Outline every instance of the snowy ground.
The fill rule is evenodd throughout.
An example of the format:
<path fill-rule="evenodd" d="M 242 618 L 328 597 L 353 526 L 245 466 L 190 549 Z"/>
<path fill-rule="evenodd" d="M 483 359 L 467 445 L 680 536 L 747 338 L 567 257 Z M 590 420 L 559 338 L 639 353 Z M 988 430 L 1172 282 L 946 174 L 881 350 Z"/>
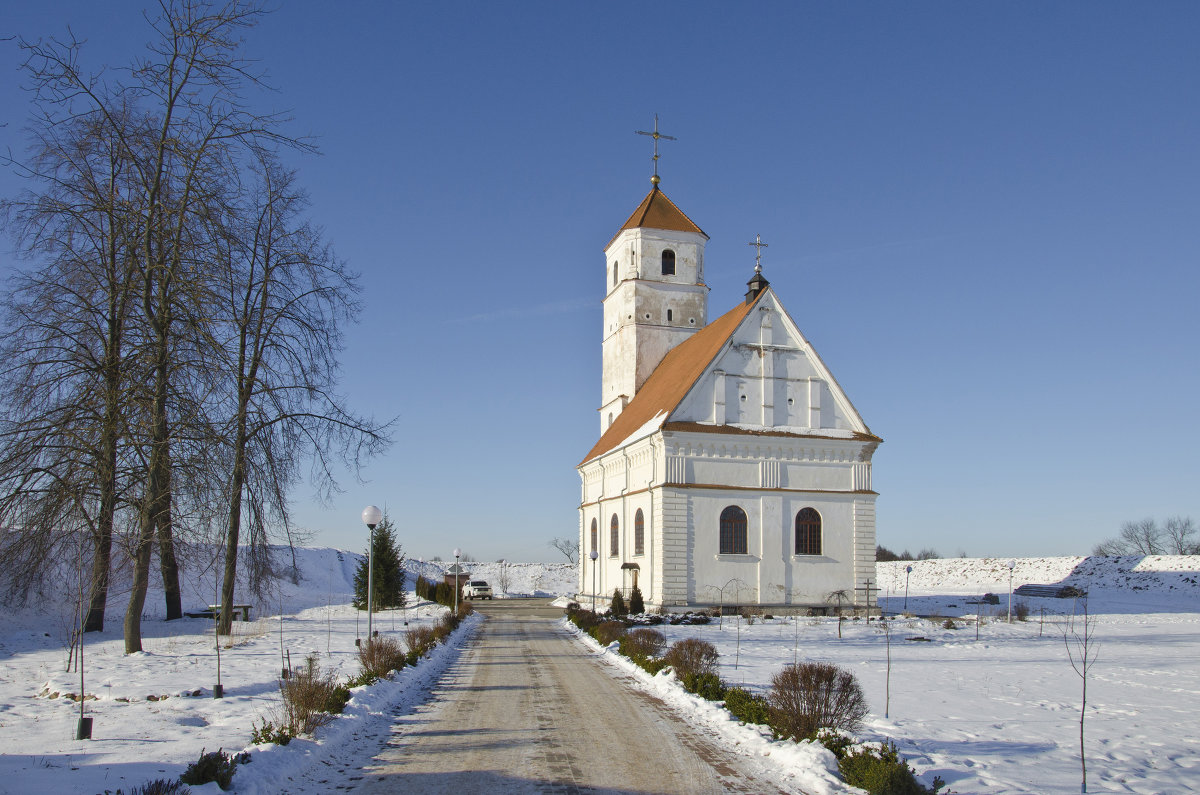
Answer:
<path fill-rule="evenodd" d="M 64 672 L 65 606 L 8 612 L 0 625 L 0 792 L 100 793 L 177 775 L 202 749 L 240 750 L 248 745 L 252 721 L 260 721 L 276 703 L 281 649 L 290 650 L 293 664 L 317 652 L 323 665 L 355 674 L 354 637 L 367 633 L 361 613 L 346 606 L 356 555 L 324 549 L 301 551 L 301 579 L 256 605 L 255 621 L 238 625 L 233 647 L 221 652 L 222 700 L 213 700 L 212 685 L 217 680 L 210 621 L 200 619 L 164 622 L 155 618 L 161 597 L 148 600 L 145 653 L 123 656 L 119 627 L 122 604 L 115 599 L 105 635 L 87 638 L 86 691 L 99 697 L 85 706 L 94 719 L 94 740 L 73 740 L 79 705 L 61 695 L 79 692 L 78 674 Z M 1003 560 L 917 561 L 908 577 L 908 612 L 957 617 L 957 630 L 918 618 L 898 620 L 891 633 L 890 700 L 885 697 L 888 639 L 874 622 L 848 621 L 837 638 L 837 622 L 817 617 L 662 628 L 672 640 L 692 633 L 718 644 L 726 681 L 762 690 L 772 674 L 792 660 L 831 660 L 855 670 L 872 707 L 863 738 L 895 740 L 927 782 L 939 774 L 954 793 L 1065 793 L 1079 791 L 1078 718 L 1080 682 L 1068 663 L 1062 635 L 1075 600 L 1026 599 L 1032 609 L 1030 620 L 1009 625 L 986 612 L 1005 613 L 1010 573 Z M 1076 584 L 1089 590 L 1100 654 L 1090 681 L 1087 719 L 1089 792 L 1178 793 L 1200 791 L 1200 558 L 1016 560 L 1012 583 Z M 278 792 L 280 781 L 310 774 L 353 743 L 367 744 L 392 715 L 424 699 L 429 686 L 455 653 L 470 625 L 432 658 L 393 681 L 358 691 L 343 716 L 317 736 L 285 747 L 253 747 L 254 760 L 235 776 L 235 791 Z M 799 769 L 802 756 L 677 695 L 671 697 L 742 753 L 770 754 L 785 779 L 820 792 Z M 537 564 L 506 566 L 510 593 L 562 594 L 575 590 L 574 570 Z M 899 613 L 903 607 L 906 563 L 879 564 L 880 605 Z M 409 623 L 433 621 L 441 609 L 432 606 L 377 615 L 375 629 L 400 632 Z M 986 591 L 1000 595 L 1001 605 L 986 606 L 978 641 L 971 600 Z M 466 564 L 499 591 L 500 564 Z M 210 586 L 189 583 L 184 608 L 189 609 L 212 600 L 201 597 Z M 410 568 L 434 576 L 445 565 L 413 562 Z M 647 681 L 646 686 L 670 691 L 668 683 Z"/>
<path fill-rule="evenodd" d="M 764 693 L 774 673 L 793 661 L 828 661 L 850 668 L 860 680 L 871 708 L 861 739 L 894 741 L 928 785 L 939 774 L 954 793 L 1024 794 L 1080 791 L 1079 730 L 1081 683 L 1068 661 L 1063 631 L 1082 624 L 1082 605 L 1071 599 L 1016 599 L 1032 609 L 1028 621 L 1007 624 L 1008 560 L 957 559 L 879 565 L 881 604 L 888 612 L 902 612 L 905 566 L 914 565 L 909 580 L 908 612 L 955 618 L 956 629 L 943 629 L 944 619 L 899 618 L 890 629 L 890 699 L 887 672 L 889 639 L 876 622 L 845 621 L 840 639 L 835 618 L 776 617 L 751 623 L 733 617 L 706 626 L 658 626 L 670 640 L 698 636 L 719 647 L 722 680 Z M 1200 791 L 1200 557 L 1099 559 L 1067 558 L 1016 560 L 1013 583 L 1073 584 L 1086 589 L 1100 654 L 1088 683 L 1088 709 L 1085 723 L 1089 792 L 1162 795 Z M 695 703 L 692 696 L 672 692 L 642 673 L 649 689 L 684 706 Z M 735 741 L 778 755 L 781 744 L 742 736 Z M 987 591 L 999 595 L 1000 605 L 969 604 Z M 715 726 L 737 738 L 718 713 Z M 697 720 L 708 721 L 706 709 L 696 705 Z M 976 639 L 976 610 L 984 614 Z"/>

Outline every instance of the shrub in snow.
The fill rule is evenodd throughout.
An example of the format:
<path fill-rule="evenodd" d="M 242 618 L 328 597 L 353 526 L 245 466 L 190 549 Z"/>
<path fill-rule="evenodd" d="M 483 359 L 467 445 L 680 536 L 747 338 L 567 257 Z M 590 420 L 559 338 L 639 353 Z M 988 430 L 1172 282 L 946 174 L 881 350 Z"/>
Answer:
<path fill-rule="evenodd" d="M 705 672 L 703 673 L 689 673 L 682 677 L 681 681 L 685 689 L 694 694 L 711 701 L 722 701 L 725 696 L 726 690 L 717 673 Z"/>
<path fill-rule="evenodd" d="M 622 654 L 636 661 L 640 658 L 646 658 L 657 657 L 661 655 L 666 644 L 666 636 L 660 631 L 648 628 L 640 628 L 630 631 L 620 638 L 621 645 L 620 650 Z"/>
<path fill-rule="evenodd" d="M 636 615 L 642 615 L 645 611 L 644 599 L 639 587 L 635 587 L 631 590 L 629 604 L 629 613 Z"/>
<path fill-rule="evenodd" d="M 433 626 L 414 626 L 404 632 L 405 642 L 411 654 L 415 654 L 417 658 L 424 656 L 436 643 Z"/>
<path fill-rule="evenodd" d="M 847 783 L 865 790 L 872 795 L 935 795 L 946 783 L 939 777 L 935 777 L 932 788 L 927 788 L 918 781 L 914 772 L 892 743 L 855 745 L 850 739 L 835 733 L 822 732 L 818 737 L 819 741 L 833 752 L 838 760 L 839 770 Z"/>
<path fill-rule="evenodd" d="M 322 672 L 315 654 L 307 657 L 305 667 L 299 671 L 294 671 L 289 678 L 278 680 L 282 701 L 279 724 L 293 734 L 310 734 L 333 719 L 333 715 L 325 711 L 337 701 L 336 691 L 339 687 L 335 672 Z"/>
<path fill-rule="evenodd" d="M 178 780 L 159 779 L 134 788 L 129 791 L 129 795 L 172 795 L 187 792 L 182 782 Z M 105 795 L 125 795 L 123 788 L 111 793 L 105 789 Z"/>
<path fill-rule="evenodd" d="M 406 655 L 404 647 L 398 639 L 385 636 L 377 636 L 362 643 L 358 648 L 358 657 L 362 673 L 376 679 L 388 676 L 392 671 L 402 669 L 407 663 Z"/>
<path fill-rule="evenodd" d="M 725 707 L 734 716 L 744 723 L 763 725 L 770 725 L 770 712 L 766 698 L 741 688 L 734 687 L 725 691 Z"/>
<path fill-rule="evenodd" d="M 579 608 L 577 605 L 568 609 L 567 616 L 573 623 L 583 631 L 591 634 L 591 630 L 603 620 L 597 614 L 589 610 Z"/>
<path fill-rule="evenodd" d="M 700 674 L 717 674 L 717 660 L 719 655 L 715 646 L 709 642 L 694 638 L 687 638 L 675 642 L 663 657 L 672 667 L 679 681 L 686 681 L 687 675 Z"/>
<path fill-rule="evenodd" d="M 252 721 L 252 729 L 251 740 L 252 744 L 275 744 L 283 746 L 287 745 L 294 736 L 286 727 L 275 725 L 270 719 L 264 719 L 262 726 L 258 726 Z"/>
<path fill-rule="evenodd" d="M 820 728 L 831 728 L 848 731 L 857 730 L 868 711 L 864 694 L 853 673 L 832 663 L 810 662 L 786 666 L 772 677 L 772 684 L 768 699 L 772 726 L 779 735 L 799 740 L 815 738 Z"/>
<path fill-rule="evenodd" d="M 624 599 L 619 589 L 614 589 L 611 605 L 611 614 L 615 617 L 621 617 L 628 614 Z"/>
<path fill-rule="evenodd" d="M 953 630 L 958 628 L 957 624 L 950 618 L 946 618 L 942 625 L 943 628 L 949 630 Z"/>
<path fill-rule="evenodd" d="M 1026 621 L 1030 613 L 1030 608 L 1029 604 L 1023 601 L 1018 601 L 1013 604 L 1012 611 L 1013 617 L 1020 621 Z"/>
<path fill-rule="evenodd" d="M 627 629 L 624 623 L 619 621 L 605 621 L 596 625 L 592 628 L 591 633 L 596 640 L 602 645 L 606 646 L 620 639 Z"/>
<path fill-rule="evenodd" d="M 184 784 L 197 786 L 215 781 L 222 790 L 227 790 L 231 784 L 237 765 L 241 762 L 248 762 L 251 757 L 247 754 L 227 754 L 220 750 L 206 754 L 203 750 L 197 762 L 190 764 L 179 779 Z"/>

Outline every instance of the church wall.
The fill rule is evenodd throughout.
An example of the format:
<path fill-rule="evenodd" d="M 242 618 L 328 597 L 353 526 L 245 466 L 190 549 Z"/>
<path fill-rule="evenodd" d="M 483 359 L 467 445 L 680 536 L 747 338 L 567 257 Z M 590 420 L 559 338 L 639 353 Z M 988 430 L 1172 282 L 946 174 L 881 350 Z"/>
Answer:
<path fill-rule="evenodd" d="M 707 490 L 688 490 L 688 511 L 693 523 L 690 534 L 695 538 L 693 571 L 695 580 L 690 601 L 701 604 L 717 604 L 720 600 L 720 588 L 734 578 L 747 584 L 742 589 L 742 604 L 811 606 L 824 604 L 828 593 L 845 589 L 851 596 L 856 585 L 855 558 L 855 501 L 853 495 L 815 495 Z M 721 512 L 730 505 L 737 505 L 746 512 L 748 523 L 748 555 L 719 555 L 719 523 Z M 821 514 L 823 527 L 821 556 L 794 555 L 794 523 L 796 514 L 804 507 L 813 507 Z M 726 593 L 725 603 L 732 603 L 733 597 Z"/>

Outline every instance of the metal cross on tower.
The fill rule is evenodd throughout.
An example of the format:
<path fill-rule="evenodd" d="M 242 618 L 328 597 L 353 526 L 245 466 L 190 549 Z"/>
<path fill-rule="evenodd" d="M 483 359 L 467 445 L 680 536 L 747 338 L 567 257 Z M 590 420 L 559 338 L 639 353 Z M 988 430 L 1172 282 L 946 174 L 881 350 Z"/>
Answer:
<path fill-rule="evenodd" d="M 660 181 L 657 170 L 657 162 L 659 158 L 658 147 L 658 141 L 661 139 L 673 141 L 678 140 L 674 137 L 662 134 L 658 130 L 658 115 L 655 114 L 654 132 L 640 131 L 634 131 L 639 134 L 652 137 L 654 141 L 653 163 L 654 171 L 651 181 L 654 185 L 658 185 Z"/>
<path fill-rule="evenodd" d="M 761 241 L 761 235 L 756 234 L 756 240 L 747 244 L 756 247 L 756 258 L 755 273 L 761 273 L 761 249 L 769 246 L 767 244 Z"/>

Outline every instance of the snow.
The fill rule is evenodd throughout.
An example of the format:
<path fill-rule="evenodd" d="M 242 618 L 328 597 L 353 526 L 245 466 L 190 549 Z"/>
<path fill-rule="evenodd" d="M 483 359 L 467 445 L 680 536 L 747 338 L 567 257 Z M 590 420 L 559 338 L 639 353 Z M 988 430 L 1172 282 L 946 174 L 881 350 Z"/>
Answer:
<path fill-rule="evenodd" d="M 876 622 L 846 620 L 839 640 L 836 618 L 779 616 L 754 622 L 728 617 L 708 625 L 658 625 L 669 641 L 698 636 L 718 647 L 723 681 L 765 693 L 774 673 L 793 661 L 826 661 L 849 668 L 858 677 L 872 710 L 858 738 L 868 741 L 893 740 L 927 786 L 939 774 L 955 794 L 1077 793 L 1080 787 L 1079 716 L 1082 681 L 1069 664 L 1063 632 L 1083 626 L 1082 600 L 1013 597 L 1030 606 L 1029 620 L 1007 624 L 1008 559 L 955 559 L 879 564 L 880 605 L 891 614 L 903 611 L 905 567 L 911 564 L 907 612 L 939 618 L 898 618 L 890 631 L 891 678 L 889 699 L 887 676 L 888 638 Z M 1085 723 L 1089 792 L 1162 794 L 1200 792 L 1200 556 L 1016 559 L 1012 584 L 1071 584 L 1089 591 L 1088 612 L 1095 620 L 1099 657 L 1088 683 L 1088 709 Z M 732 734 L 727 717 L 699 702 L 690 719 L 723 734 L 747 753 L 794 753 L 789 743 Z M 638 670 L 637 675 L 655 694 L 687 709 L 691 696 L 665 693 L 658 680 Z M 998 595 L 999 605 L 972 605 L 986 591 Z M 978 609 L 984 618 L 976 641 L 974 620 Z M 817 792 L 815 784 L 797 777 L 795 784 Z M 957 629 L 943 629 L 944 617 L 953 617 Z"/>
<path fill-rule="evenodd" d="M 119 600 L 111 602 L 108 632 L 85 639 L 87 714 L 95 719 L 92 741 L 73 740 L 80 706 L 61 695 L 79 692 L 78 673 L 64 671 L 67 605 L 46 600 L 37 609 L 8 610 L 0 630 L 0 792 L 96 793 L 176 776 L 205 749 L 249 750 L 252 758 L 233 778 L 236 793 L 276 793 L 285 780 L 303 781 L 319 792 L 314 773 L 363 763 L 375 737 L 382 745 L 394 716 L 415 710 L 478 624 L 473 618 L 427 660 L 371 687 L 356 689 L 347 710 L 313 739 L 299 738 L 287 746 L 249 746 L 252 722 L 261 722 L 277 704 L 281 641 L 294 666 L 314 652 L 322 665 L 346 675 L 358 673 L 353 638 L 366 635 L 365 616 L 347 606 L 357 554 L 308 548 L 298 553 L 299 577 L 255 605 L 253 622 L 236 623 L 232 646 L 220 653 L 225 699 L 212 699 L 216 670 L 211 620 L 161 621 L 161 595 L 150 594 L 143 653 L 122 654 Z M 878 564 L 879 604 L 893 614 L 904 611 L 905 567 L 909 565 L 907 613 L 892 624 L 890 700 L 886 695 L 888 638 L 875 622 L 845 621 L 840 640 L 834 618 L 779 616 L 753 623 L 729 617 L 705 626 L 659 626 L 671 640 L 694 635 L 717 644 L 725 681 L 763 692 L 775 671 L 794 660 L 827 660 L 854 670 L 872 707 L 860 739 L 893 739 L 926 783 L 939 774 L 954 793 L 1065 793 L 1079 790 L 1078 727 L 1081 681 L 1068 663 L 1063 630 L 1082 621 L 1082 600 L 1029 598 L 1030 620 L 1007 624 L 1008 559 L 952 559 Z M 1011 583 L 1070 584 L 1086 589 L 1101 652 L 1088 684 L 1087 737 L 1089 792 L 1176 793 L 1200 790 L 1200 557 L 1017 559 Z M 773 740 L 760 728 L 739 725 L 718 707 L 683 692 L 668 673 L 652 678 L 615 654 L 581 643 L 580 652 L 600 654 L 737 754 L 768 771 L 786 788 L 815 793 L 850 792 L 832 773 L 832 759 L 823 749 Z M 504 567 L 511 593 L 567 594 L 575 589 L 575 567 L 467 562 L 463 566 L 497 590 Z M 427 603 L 416 609 L 377 613 L 374 628 L 399 635 L 408 623 L 433 622 L 445 609 Z M 185 610 L 210 602 L 212 582 L 185 584 Z M 409 571 L 437 578 L 448 564 L 412 560 Z M 972 604 L 986 591 L 999 595 L 999 605 Z M 976 611 L 985 616 L 976 641 Z M 948 615 L 959 628 L 942 628 Z M 216 793 L 213 784 L 193 791 Z"/>

